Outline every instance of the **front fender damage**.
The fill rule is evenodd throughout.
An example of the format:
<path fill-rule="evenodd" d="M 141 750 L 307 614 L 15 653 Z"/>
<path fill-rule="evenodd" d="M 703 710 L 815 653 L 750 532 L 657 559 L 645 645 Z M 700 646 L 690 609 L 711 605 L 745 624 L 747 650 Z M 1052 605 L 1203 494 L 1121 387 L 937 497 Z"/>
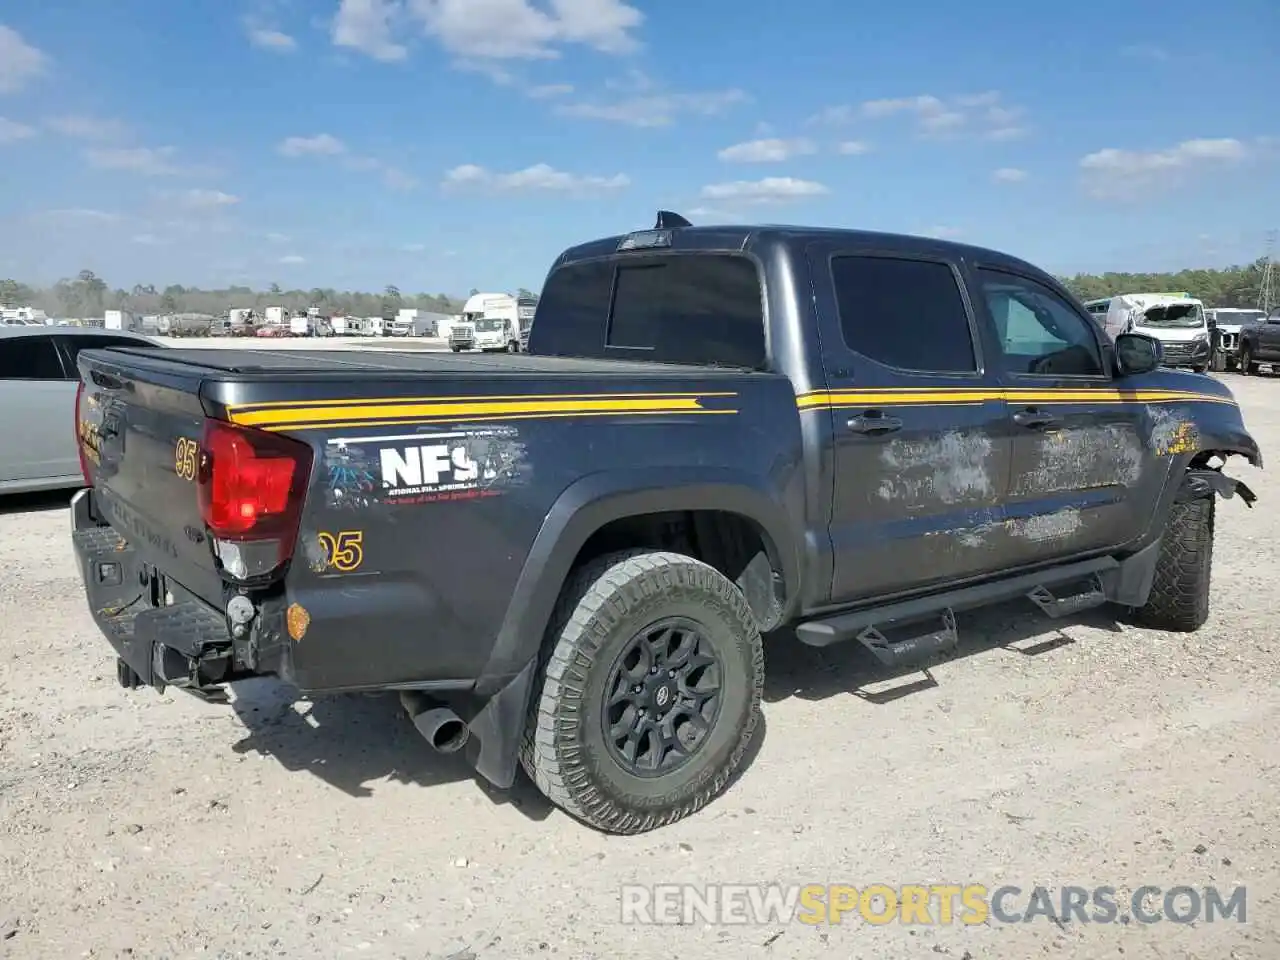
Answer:
<path fill-rule="evenodd" d="M 1237 494 L 1250 510 L 1258 497 L 1243 481 L 1224 475 L 1219 468 L 1207 467 L 1188 468 L 1178 496 L 1179 500 L 1194 499 L 1207 496 L 1216 493 L 1224 499 L 1232 499 Z"/>

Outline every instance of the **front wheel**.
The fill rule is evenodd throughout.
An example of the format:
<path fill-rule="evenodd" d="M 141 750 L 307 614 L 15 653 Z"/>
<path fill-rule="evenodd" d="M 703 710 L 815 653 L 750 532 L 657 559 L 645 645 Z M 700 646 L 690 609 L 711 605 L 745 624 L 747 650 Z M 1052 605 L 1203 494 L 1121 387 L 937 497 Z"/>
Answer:
<path fill-rule="evenodd" d="M 693 558 L 671 552 L 629 551 L 606 556 L 582 568 L 567 586 L 549 632 L 550 647 L 540 688 L 533 698 L 520 760 L 540 790 L 556 805 L 580 821 L 610 834 L 637 834 L 681 820 L 718 798 L 740 766 L 759 719 L 764 675 L 762 643 L 758 627 L 740 591 L 717 570 Z"/>
<path fill-rule="evenodd" d="M 510 354 L 514 354 L 519 353 L 519 345 L 518 341 L 509 341 L 506 352 Z"/>
<path fill-rule="evenodd" d="M 1253 353 L 1251 345 L 1245 344 L 1241 346 L 1240 359 L 1240 365 L 1242 373 L 1249 375 L 1258 375 L 1260 368 L 1260 364 L 1253 360 Z"/>
<path fill-rule="evenodd" d="M 1211 494 L 1174 502 L 1160 546 L 1152 588 L 1146 604 L 1133 612 L 1136 625 L 1162 630 L 1188 632 L 1198 630 L 1208 619 L 1216 500 Z"/>
<path fill-rule="evenodd" d="M 451 346 L 451 350 L 456 353 L 461 352 L 462 348 L 459 346 L 453 345 L 455 346 Z"/>

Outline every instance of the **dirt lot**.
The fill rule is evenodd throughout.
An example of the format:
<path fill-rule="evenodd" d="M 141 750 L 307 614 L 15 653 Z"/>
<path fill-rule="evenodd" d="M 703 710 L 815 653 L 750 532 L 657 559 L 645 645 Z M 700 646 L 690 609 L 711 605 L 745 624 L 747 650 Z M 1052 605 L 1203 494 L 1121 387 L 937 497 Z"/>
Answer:
<path fill-rule="evenodd" d="M 857 647 L 819 652 L 782 640 L 768 650 L 767 729 L 745 774 L 720 801 L 689 821 L 636 839 L 600 837 L 550 810 L 527 785 L 504 797 L 483 789 L 460 764 L 431 754 L 388 699 L 360 698 L 297 704 L 272 682 L 245 685 L 232 706 L 208 706 L 178 693 L 124 692 L 116 684 L 112 657 L 85 610 L 68 543 L 66 510 L 57 498 L 5 505 L 0 527 L 0 740 L 0 956 L 42 958 L 105 957 L 672 958 L 923 958 L 1135 957 L 1272 958 L 1280 941 L 1280 667 L 1280 632 L 1274 612 L 1280 531 L 1280 479 L 1239 462 L 1232 469 L 1261 496 L 1251 512 L 1238 499 L 1219 504 L 1213 619 L 1197 636 L 1174 636 L 1121 627 L 1102 613 L 1060 628 L 1018 605 L 962 619 L 963 653 L 930 671 L 887 683 Z M 1118 888 L 1247 885 L 1247 922 L 1120 924 L 869 925 L 852 915 L 841 925 L 621 925 L 621 883 L 974 883 Z M 1244 403 L 1248 424 L 1272 458 L 1280 441 L 1280 379 L 1225 376 Z"/>

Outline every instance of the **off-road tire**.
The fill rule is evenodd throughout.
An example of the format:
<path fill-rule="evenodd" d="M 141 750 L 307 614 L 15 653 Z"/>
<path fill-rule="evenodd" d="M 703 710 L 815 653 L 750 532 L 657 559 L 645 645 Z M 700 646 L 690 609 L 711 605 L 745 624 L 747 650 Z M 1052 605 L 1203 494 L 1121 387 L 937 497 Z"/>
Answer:
<path fill-rule="evenodd" d="M 759 722 L 764 674 L 763 648 L 759 629 L 739 589 L 717 570 L 689 556 L 668 552 L 630 550 L 606 556 L 588 564 L 571 577 L 556 607 L 544 646 L 539 685 L 533 695 L 521 753 L 521 764 L 542 793 L 569 815 L 605 833 L 638 834 L 682 820 L 718 798 L 738 770 Z M 720 661 L 721 706 L 705 743 L 682 767 L 661 776 L 643 779 L 628 773 L 608 753 L 601 724 L 601 700 L 617 654 L 647 625 L 671 616 L 687 616 L 706 628 Z"/>
<path fill-rule="evenodd" d="M 1248 375 L 1257 375 L 1260 371 L 1260 364 L 1252 359 L 1253 352 L 1250 346 L 1244 345 L 1241 349 L 1239 364 L 1242 373 Z"/>
<path fill-rule="evenodd" d="M 1203 626 L 1209 616 L 1211 572 L 1216 498 L 1211 494 L 1174 502 L 1161 543 L 1151 592 L 1145 605 L 1133 611 L 1133 621 L 1140 626 L 1167 631 L 1192 632 Z"/>

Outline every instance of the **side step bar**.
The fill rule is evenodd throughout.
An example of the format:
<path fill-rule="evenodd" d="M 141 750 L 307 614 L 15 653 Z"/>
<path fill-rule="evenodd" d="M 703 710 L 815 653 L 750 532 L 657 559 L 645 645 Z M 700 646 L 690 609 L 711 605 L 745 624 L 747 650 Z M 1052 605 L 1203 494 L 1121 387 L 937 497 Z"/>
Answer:
<path fill-rule="evenodd" d="M 796 630 L 797 638 L 806 645 L 822 647 L 856 638 L 885 666 L 900 667 L 926 661 L 940 652 L 954 648 L 958 643 L 955 612 L 1025 596 L 1049 617 L 1058 618 L 1104 604 L 1108 600 L 1102 578 L 1104 574 L 1118 569 L 1120 565 L 1114 558 L 1104 557 L 901 602 L 879 607 L 857 610 L 803 623 Z M 934 617 L 941 618 L 941 625 L 891 642 L 884 633 L 892 627 L 914 625 Z M 1049 588 L 1073 586 L 1059 598 Z"/>

